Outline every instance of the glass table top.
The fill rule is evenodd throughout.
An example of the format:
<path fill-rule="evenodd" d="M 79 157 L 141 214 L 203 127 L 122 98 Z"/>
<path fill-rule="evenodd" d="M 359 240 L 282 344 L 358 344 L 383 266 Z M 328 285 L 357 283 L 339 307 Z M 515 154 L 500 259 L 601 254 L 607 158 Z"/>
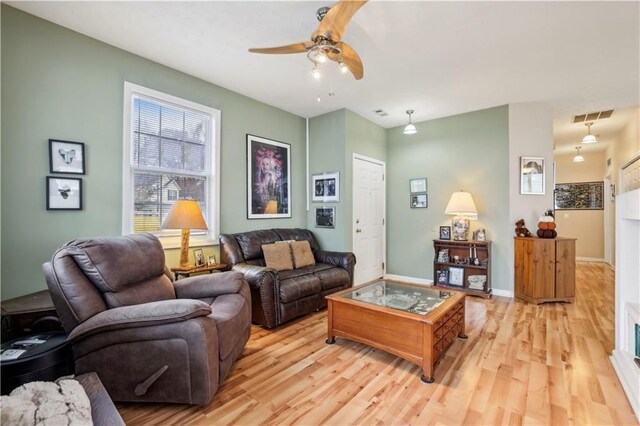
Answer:
<path fill-rule="evenodd" d="M 426 315 L 441 304 L 453 294 L 448 291 L 444 291 L 427 287 L 423 287 L 411 286 L 393 282 L 385 281 L 378 281 L 343 294 L 341 297 L 390 308 L 422 315 Z"/>

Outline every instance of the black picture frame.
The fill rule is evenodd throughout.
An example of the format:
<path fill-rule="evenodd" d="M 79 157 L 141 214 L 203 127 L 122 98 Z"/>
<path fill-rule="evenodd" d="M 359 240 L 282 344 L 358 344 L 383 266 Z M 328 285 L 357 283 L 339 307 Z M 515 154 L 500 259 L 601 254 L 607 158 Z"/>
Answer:
<path fill-rule="evenodd" d="M 335 228 L 336 208 L 334 207 L 315 207 L 315 228 Z"/>
<path fill-rule="evenodd" d="M 449 278 L 449 285 L 452 285 L 462 287 L 464 284 L 464 267 L 457 267 L 451 266 L 448 268 Z"/>
<path fill-rule="evenodd" d="M 82 175 L 86 174 L 86 153 L 85 144 L 82 142 L 67 141 L 54 139 L 49 139 L 49 159 L 50 173 L 55 174 L 78 174 Z"/>
<path fill-rule="evenodd" d="M 436 272 L 436 276 L 435 278 L 436 284 L 448 284 L 449 275 L 449 271 L 447 270 L 437 270 Z"/>
<path fill-rule="evenodd" d="M 439 229 L 439 239 L 442 240 L 451 240 L 451 226 L 440 226 Z"/>
<path fill-rule="evenodd" d="M 50 211 L 55 210 L 83 210 L 83 183 L 81 178 L 57 177 L 48 177 L 46 179 L 46 210 Z"/>
<path fill-rule="evenodd" d="M 425 192 L 425 194 L 414 194 L 410 195 L 410 208 L 427 208 L 428 206 L 428 196 Z"/>
<path fill-rule="evenodd" d="M 290 144 L 277 141 L 258 136 L 246 134 L 247 148 L 247 219 L 256 219 L 292 218 L 291 188 L 291 148 Z"/>

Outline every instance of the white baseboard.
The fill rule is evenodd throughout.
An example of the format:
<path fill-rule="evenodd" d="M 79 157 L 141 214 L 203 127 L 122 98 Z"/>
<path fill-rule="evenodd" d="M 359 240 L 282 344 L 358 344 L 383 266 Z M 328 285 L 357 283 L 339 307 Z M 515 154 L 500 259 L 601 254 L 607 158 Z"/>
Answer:
<path fill-rule="evenodd" d="M 492 294 L 496 296 L 511 298 L 515 297 L 513 291 L 508 290 L 498 289 L 493 288 L 492 290 Z"/>
<path fill-rule="evenodd" d="M 433 280 L 413 277 L 399 275 L 389 274 L 385 274 L 383 279 L 388 279 L 390 280 L 411 283 L 425 285 L 429 285 L 429 286 L 433 285 Z"/>
<path fill-rule="evenodd" d="M 604 258 L 600 258 L 584 257 L 576 257 L 577 262 L 578 261 L 591 262 L 602 263 L 606 263 Z"/>
<path fill-rule="evenodd" d="M 640 422 L 640 388 L 638 380 L 639 375 L 637 368 L 634 364 L 632 357 L 626 356 L 619 351 L 614 349 L 610 358 L 611 363 L 616 373 L 626 395 L 639 422 Z"/>

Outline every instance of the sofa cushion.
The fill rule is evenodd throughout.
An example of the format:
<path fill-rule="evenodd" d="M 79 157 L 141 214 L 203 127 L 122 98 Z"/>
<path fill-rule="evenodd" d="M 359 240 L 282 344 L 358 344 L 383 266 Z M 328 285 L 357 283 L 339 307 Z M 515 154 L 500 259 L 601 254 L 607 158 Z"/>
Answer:
<path fill-rule="evenodd" d="M 326 290 L 342 286 L 350 282 L 349 274 L 346 270 L 342 268 L 334 267 L 334 268 L 322 270 L 314 272 L 314 275 L 320 279 L 321 288 L 323 291 Z"/>
<path fill-rule="evenodd" d="M 312 274 L 281 280 L 279 290 L 281 302 L 288 303 L 305 297 L 314 294 L 320 293 L 321 287 L 319 278 Z"/>
<path fill-rule="evenodd" d="M 298 241 L 290 243 L 291 251 L 293 258 L 294 267 L 297 269 L 315 264 L 315 260 L 308 241 L 304 240 L 305 241 Z"/>
<path fill-rule="evenodd" d="M 320 271 L 328 269 L 335 268 L 335 266 L 322 263 L 317 263 L 314 265 L 288 271 L 283 271 L 278 273 L 279 280 L 284 280 L 290 278 L 297 277 L 314 273 Z"/>
<path fill-rule="evenodd" d="M 317 241 L 314 235 L 310 230 L 306 229 L 296 228 L 291 229 L 273 229 L 272 231 L 276 233 L 280 238 L 282 240 L 291 240 L 300 241 L 304 240 L 308 241 L 310 245 L 312 250 L 315 251 L 320 249 Z"/>
<path fill-rule="evenodd" d="M 285 271 L 293 269 L 293 265 L 290 246 L 287 244 L 268 244 L 262 246 L 263 253 L 266 266 L 277 270 L 278 271 Z"/>

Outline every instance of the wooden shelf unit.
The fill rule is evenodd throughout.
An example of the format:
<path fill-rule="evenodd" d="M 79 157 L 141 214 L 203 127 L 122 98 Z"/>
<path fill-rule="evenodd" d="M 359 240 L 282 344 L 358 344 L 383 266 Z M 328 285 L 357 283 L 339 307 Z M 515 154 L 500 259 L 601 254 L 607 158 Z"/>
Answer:
<path fill-rule="evenodd" d="M 445 240 L 433 239 L 434 247 L 433 274 L 434 285 L 438 287 L 451 289 L 465 292 L 471 295 L 487 298 L 491 297 L 492 290 L 491 285 L 491 241 L 477 241 L 471 240 L 465 241 Z M 463 286 L 438 283 L 437 271 L 442 270 L 447 270 L 451 267 L 459 267 L 464 269 Z M 461 264 L 452 262 L 438 262 L 438 253 L 444 249 L 448 249 L 451 261 L 454 256 L 458 256 L 462 259 L 468 259 L 470 251 L 474 247 L 478 259 L 486 264 L 479 265 Z M 470 289 L 468 279 L 469 275 L 486 275 L 486 281 L 482 290 Z"/>

